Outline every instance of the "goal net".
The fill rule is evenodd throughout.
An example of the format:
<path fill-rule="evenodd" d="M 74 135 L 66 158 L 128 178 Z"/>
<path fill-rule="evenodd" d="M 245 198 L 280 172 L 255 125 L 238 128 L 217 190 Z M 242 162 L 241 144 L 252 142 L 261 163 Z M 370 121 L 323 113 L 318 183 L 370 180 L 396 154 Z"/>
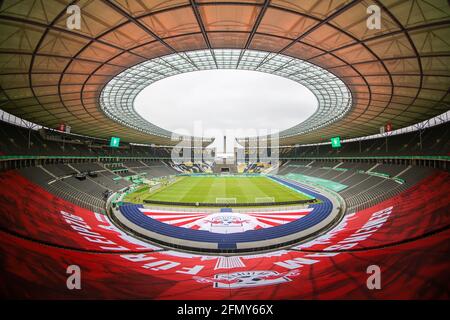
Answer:
<path fill-rule="evenodd" d="M 273 197 L 256 197 L 255 199 L 255 203 L 266 203 L 275 202 L 275 198 Z"/>
<path fill-rule="evenodd" d="M 234 203 L 235 205 L 236 201 L 236 198 L 227 198 L 217 197 L 216 199 L 216 203 Z"/>

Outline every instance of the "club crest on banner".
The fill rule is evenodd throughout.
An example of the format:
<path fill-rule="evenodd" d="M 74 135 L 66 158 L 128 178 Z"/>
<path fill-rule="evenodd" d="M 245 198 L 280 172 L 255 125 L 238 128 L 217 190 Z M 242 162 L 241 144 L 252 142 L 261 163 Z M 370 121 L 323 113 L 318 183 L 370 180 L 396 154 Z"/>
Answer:
<path fill-rule="evenodd" d="M 212 283 L 214 288 L 223 289 L 233 289 L 272 285 L 284 283 L 292 281 L 291 277 L 296 277 L 301 273 L 297 270 L 289 271 L 290 272 L 280 273 L 276 271 L 264 270 L 260 271 L 243 271 L 231 273 L 223 273 L 217 274 L 213 277 L 194 277 L 195 280 L 200 283 Z"/>

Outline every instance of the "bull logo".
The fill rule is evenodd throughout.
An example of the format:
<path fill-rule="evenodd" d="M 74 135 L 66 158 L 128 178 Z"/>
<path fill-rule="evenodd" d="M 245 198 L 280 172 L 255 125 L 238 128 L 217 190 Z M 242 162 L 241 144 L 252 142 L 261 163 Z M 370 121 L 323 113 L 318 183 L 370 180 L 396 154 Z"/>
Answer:
<path fill-rule="evenodd" d="M 234 216 L 215 216 L 208 220 L 205 220 L 205 222 L 210 223 L 214 226 L 242 226 L 243 224 L 244 223 L 248 221 L 244 220 L 243 221 L 240 217 Z"/>
<path fill-rule="evenodd" d="M 297 270 L 294 270 L 283 273 L 268 270 L 266 271 L 246 271 L 230 273 L 225 273 L 217 274 L 213 277 L 194 277 L 195 280 L 200 283 L 212 283 L 214 288 L 225 289 L 229 289 L 246 288 L 279 284 L 292 281 L 292 278 L 297 276 L 301 273 Z"/>

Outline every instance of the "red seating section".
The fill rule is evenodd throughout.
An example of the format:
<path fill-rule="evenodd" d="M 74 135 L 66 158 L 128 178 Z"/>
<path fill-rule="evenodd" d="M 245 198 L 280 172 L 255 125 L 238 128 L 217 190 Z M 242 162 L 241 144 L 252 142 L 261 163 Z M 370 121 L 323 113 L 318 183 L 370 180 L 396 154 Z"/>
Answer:
<path fill-rule="evenodd" d="M 32 183 L 15 172 L 9 171 L 0 175 L 0 201 L 2 210 L 0 212 L 0 228 L 21 236 L 33 239 L 53 245 L 81 249 L 97 251 L 149 251 L 157 247 L 145 243 L 128 236 L 110 223 L 104 215 L 95 213 L 54 196 L 39 186 Z"/>
<path fill-rule="evenodd" d="M 381 247 L 395 243 L 406 241 L 450 227 L 450 198 L 447 193 L 450 188 L 450 174 L 446 172 L 441 172 L 425 179 L 420 183 L 406 191 L 394 197 L 367 209 L 345 216 L 342 222 L 333 230 L 325 235 L 310 242 L 301 245 L 295 248 L 314 250 L 342 250 Z"/>
<path fill-rule="evenodd" d="M 0 234 L 1 253 L 0 295 L 4 297 L 86 299 L 99 298 L 194 299 L 409 299 L 450 298 L 448 279 L 450 244 L 448 187 L 450 174 L 441 173 L 424 180 L 420 184 L 397 197 L 351 216 L 329 235 L 291 250 L 281 250 L 264 254 L 229 257 L 194 255 L 172 251 L 151 251 L 157 247 L 138 243 L 134 244 L 101 216 L 75 206 L 55 197 L 13 172 L 0 174 L 1 229 Z M 82 269 L 82 290 L 68 290 L 66 268 L 74 264 Z M 367 267 L 377 264 L 381 269 L 381 290 L 369 290 L 366 285 Z M 379 213 L 370 228 L 367 223 L 374 213 L 392 206 L 392 210 Z M 358 233 L 359 239 L 352 235 L 366 224 L 366 229 Z M 90 232 L 99 234 L 88 240 L 85 235 Z M 115 242 L 107 244 L 91 241 L 94 239 Z M 79 218 L 61 215 L 63 210 Z M 329 246 L 340 244 L 329 253 Z M 80 217 L 85 224 L 75 223 Z M 117 246 L 124 247 L 118 252 Z M 346 247 L 341 245 L 354 244 Z"/>
<path fill-rule="evenodd" d="M 342 253 L 332 256 L 292 251 L 279 251 L 268 254 L 230 258 L 182 255 L 173 255 L 169 252 L 158 252 L 138 255 L 96 254 L 49 247 L 1 233 L 0 241 L 2 248 L 2 266 L 0 294 L 4 296 L 39 298 L 113 298 L 128 299 L 135 298 L 158 299 L 361 299 L 369 298 L 382 299 L 405 299 L 450 298 L 448 284 L 450 230 L 439 235 L 388 248 L 350 253 Z M 78 265 L 82 271 L 82 290 L 66 290 L 66 267 L 73 264 Z M 381 290 L 369 290 L 366 286 L 368 267 L 374 264 L 381 266 Z M 240 265 L 232 269 L 219 268 L 230 264 Z"/>

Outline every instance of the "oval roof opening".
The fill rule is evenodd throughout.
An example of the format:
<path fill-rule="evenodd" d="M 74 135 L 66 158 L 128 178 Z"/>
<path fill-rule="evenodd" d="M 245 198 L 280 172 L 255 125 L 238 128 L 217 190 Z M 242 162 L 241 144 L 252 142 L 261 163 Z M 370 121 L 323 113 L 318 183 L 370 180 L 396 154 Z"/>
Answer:
<path fill-rule="evenodd" d="M 164 129 L 184 135 L 216 137 L 215 143 L 220 144 L 222 136 L 233 137 L 256 136 L 282 131 L 306 120 L 317 110 L 318 102 L 314 94 L 307 88 L 299 83 L 286 78 L 266 73 L 244 70 L 206 70 L 180 74 L 163 79 L 148 86 L 137 95 L 134 101 L 134 108 L 137 113 L 148 121 Z"/>

